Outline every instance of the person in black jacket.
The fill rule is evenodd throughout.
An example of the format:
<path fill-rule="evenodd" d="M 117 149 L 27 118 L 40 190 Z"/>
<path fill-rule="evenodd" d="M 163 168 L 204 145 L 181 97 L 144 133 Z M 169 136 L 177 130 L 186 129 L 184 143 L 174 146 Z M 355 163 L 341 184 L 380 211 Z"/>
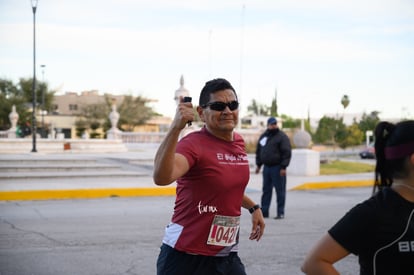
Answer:
<path fill-rule="evenodd" d="M 285 215 L 286 185 L 286 169 L 290 162 L 291 156 L 291 145 L 288 136 L 281 130 L 278 127 L 276 118 L 270 117 L 267 122 L 267 129 L 259 138 L 256 149 L 256 174 L 259 173 L 262 165 L 264 166 L 263 171 L 263 182 L 261 204 L 263 215 L 265 217 L 269 217 L 269 211 L 274 186 L 276 192 L 277 214 L 276 219 L 283 219 Z"/>

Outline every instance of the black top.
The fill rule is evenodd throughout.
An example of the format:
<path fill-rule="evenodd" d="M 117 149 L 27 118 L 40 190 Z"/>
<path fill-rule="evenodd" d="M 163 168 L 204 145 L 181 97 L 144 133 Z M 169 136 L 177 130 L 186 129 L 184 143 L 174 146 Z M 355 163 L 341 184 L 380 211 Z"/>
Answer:
<path fill-rule="evenodd" d="M 377 275 L 384 274 L 389 274 L 410 275 L 414 274 L 414 203 L 407 201 L 390 188 L 385 188 L 372 197 L 354 207 L 328 231 L 333 238 L 346 249 L 359 257 L 360 271 L 361 275 L 373 274 Z"/>
<path fill-rule="evenodd" d="M 278 129 L 271 130 L 267 129 L 260 137 L 257 144 L 256 151 L 256 165 L 260 168 L 263 164 L 269 166 L 280 165 L 284 170 L 289 165 L 291 157 L 291 148 L 290 141 L 287 135 L 282 131 Z"/>

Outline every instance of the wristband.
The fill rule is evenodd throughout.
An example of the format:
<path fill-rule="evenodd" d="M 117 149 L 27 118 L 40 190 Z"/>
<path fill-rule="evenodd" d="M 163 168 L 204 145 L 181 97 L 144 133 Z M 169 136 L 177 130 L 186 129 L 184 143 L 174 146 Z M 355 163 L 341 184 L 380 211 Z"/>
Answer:
<path fill-rule="evenodd" d="M 260 208 L 260 205 L 257 204 L 252 207 L 247 210 L 251 213 L 251 214 L 256 210 Z"/>

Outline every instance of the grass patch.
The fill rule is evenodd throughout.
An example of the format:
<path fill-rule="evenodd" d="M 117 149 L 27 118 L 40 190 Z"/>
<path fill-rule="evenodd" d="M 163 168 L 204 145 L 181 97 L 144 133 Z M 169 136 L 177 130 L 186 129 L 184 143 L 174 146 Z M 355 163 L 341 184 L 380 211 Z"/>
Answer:
<path fill-rule="evenodd" d="M 340 161 L 336 160 L 331 162 L 320 164 L 320 174 L 323 175 L 347 174 L 374 172 L 375 168 L 375 166 L 370 164 L 354 162 L 348 162 Z"/>

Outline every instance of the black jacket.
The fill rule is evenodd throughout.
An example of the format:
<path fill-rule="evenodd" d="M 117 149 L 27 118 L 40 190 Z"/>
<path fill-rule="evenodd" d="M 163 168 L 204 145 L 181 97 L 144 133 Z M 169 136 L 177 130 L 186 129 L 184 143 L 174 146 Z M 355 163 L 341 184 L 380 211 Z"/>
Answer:
<path fill-rule="evenodd" d="M 268 129 L 261 135 L 258 141 L 256 149 L 256 165 L 260 168 L 263 164 L 269 166 L 280 165 L 282 169 L 286 169 L 290 162 L 291 156 L 291 146 L 290 141 L 287 135 L 281 130 L 277 129 L 270 131 Z"/>

